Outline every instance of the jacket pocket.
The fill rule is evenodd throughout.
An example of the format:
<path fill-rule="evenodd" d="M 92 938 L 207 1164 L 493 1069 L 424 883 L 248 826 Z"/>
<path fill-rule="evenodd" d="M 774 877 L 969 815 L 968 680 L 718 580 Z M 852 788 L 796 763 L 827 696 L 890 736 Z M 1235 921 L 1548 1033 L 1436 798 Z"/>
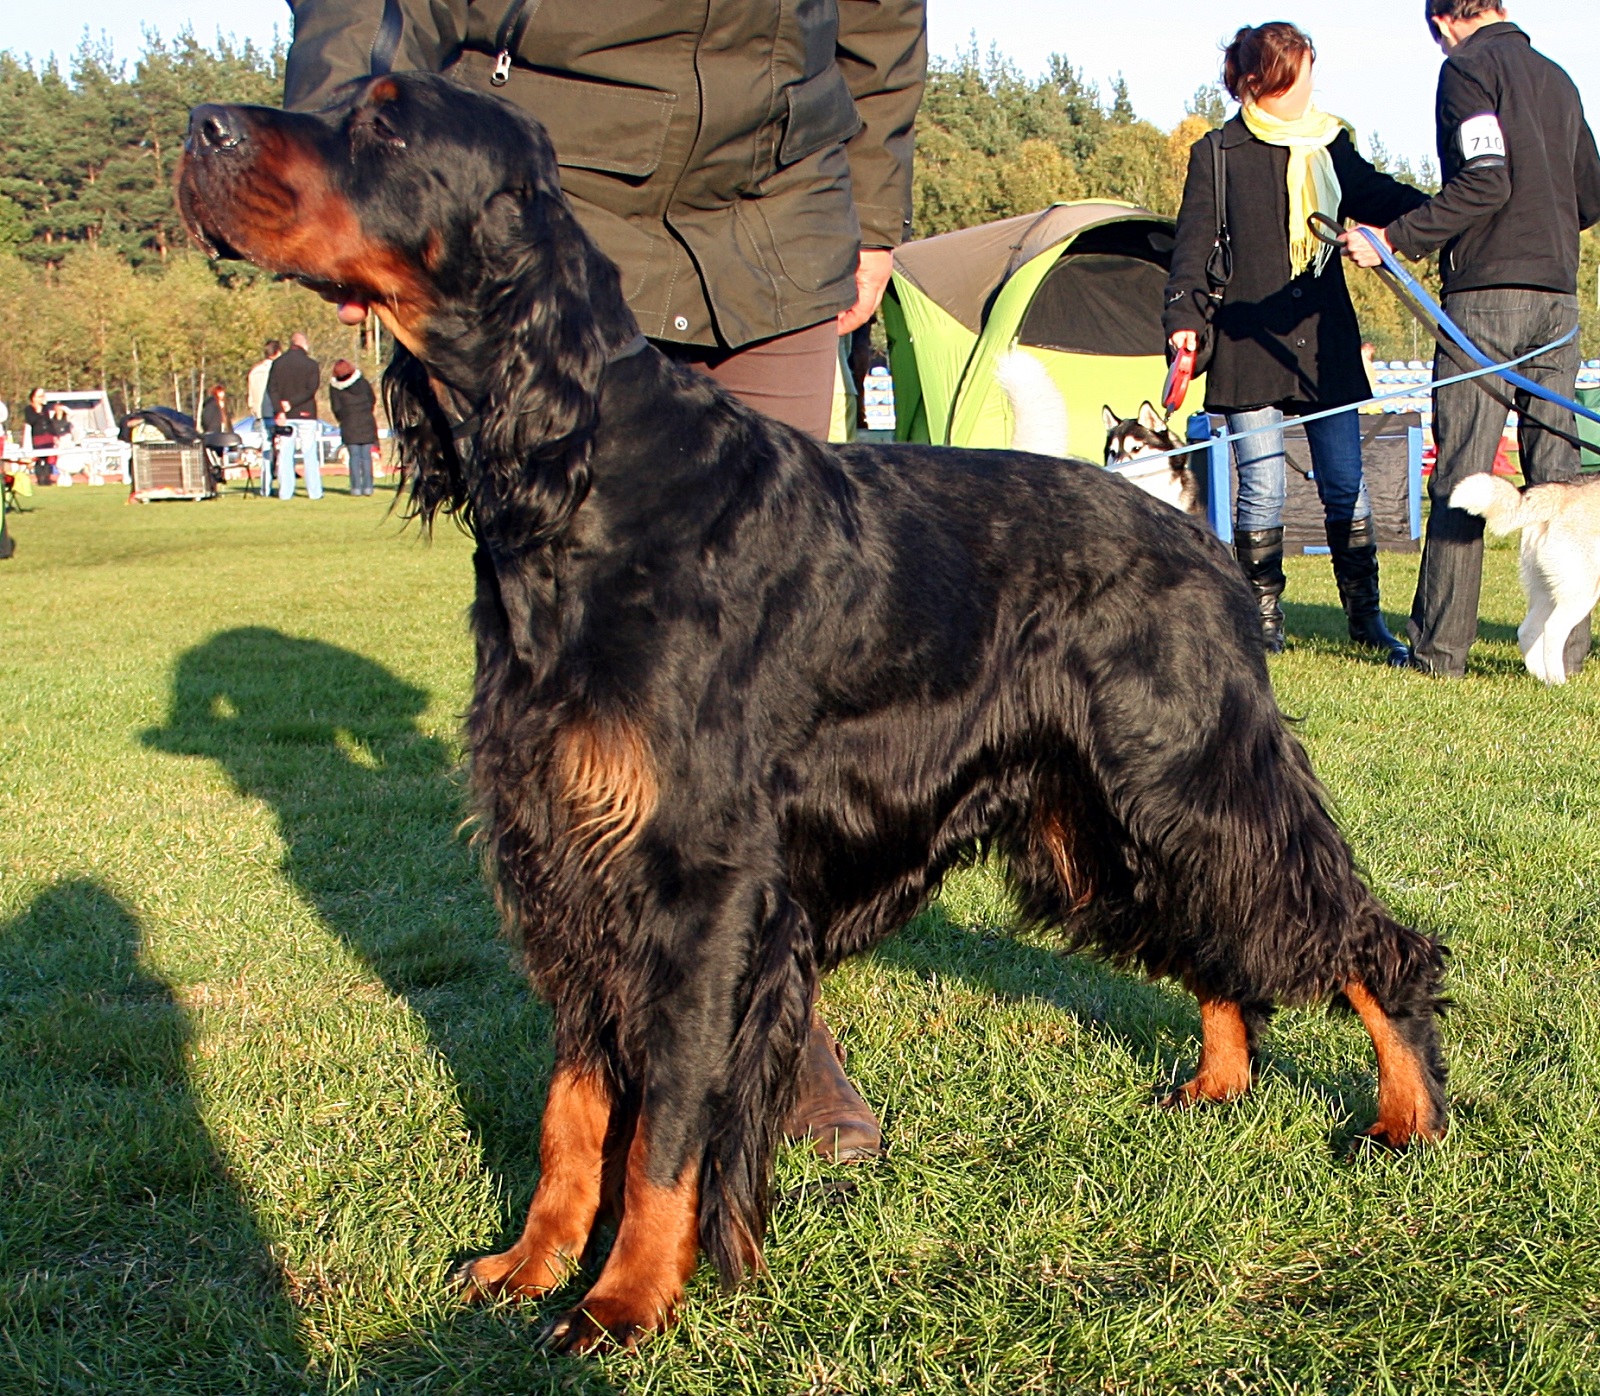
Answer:
<path fill-rule="evenodd" d="M 678 97 L 676 93 L 623 86 L 512 67 L 503 86 L 496 87 L 489 82 L 496 63 L 491 55 L 468 49 L 446 72 L 472 88 L 504 96 L 540 121 L 554 146 L 559 165 L 639 178 L 650 176 L 659 165 Z"/>
<path fill-rule="evenodd" d="M 791 165 L 828 146 L 848 140 L 861 129 L 862 122 L 843 76 L 835 65 L 811 78 L 783 89 L 788 111 L 785 130 L 777 152 L 778 167 Z"/>

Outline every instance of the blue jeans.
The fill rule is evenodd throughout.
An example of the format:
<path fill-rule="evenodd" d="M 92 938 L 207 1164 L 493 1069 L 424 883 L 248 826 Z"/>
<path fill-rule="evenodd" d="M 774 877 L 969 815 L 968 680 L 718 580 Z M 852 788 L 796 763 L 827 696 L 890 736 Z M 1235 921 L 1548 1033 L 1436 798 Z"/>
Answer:
<path fill-rule="evenodd" d="M 263 496 L 272 495 L 273 463 L 277 448 L 277 440 L 272 436 L 273 417 L 270 407 L 270 399 L 264 397 L 258 408 L 258 419 L 263 435 L 263 444 L 261 452 L 261 474 L 260 491 Z"/>
<path fill-rule="evenodd" d="M 350 444 L 347 449 L 349 463 L 350 491 L 352 495 L 370 495 L 374 492 L 372 462 L 372 444 Z"/>
<path fill-rule="evenodd" d="M 1239 482 L 1235 529 L 1252 532 L 1280 527 L 1286 494 L 1286 463 L 1281 425 L 1284 413 L 1277 406 L 1270 406 L 1227 416 L 1229 433 L 1263 427 L 1279 429 L 1262 431 L 1233 443 Z M 1359 420 L 1354 411 L 1308 423 L 1305 428 L 1312 460 L 1312 474 L 1328 523 L 1353 522 L 1370 516 L 1371 508 L 1363 478 Z"/>
<path fill-rule="evenodd" d="M 279 499 L 290 499 L 295 491 L 294 457 L 297 448 L 303 463 L 308 497 L 313 500 L 320 499 L 323 494 L 320 473 L 321 459 L 320 436 L 320 423 L 313 419 L 293 419 L 286 424 L 292 429 L 291 434 L 277 438 L 277 466 L 279 478 L 278 495 Z"/>

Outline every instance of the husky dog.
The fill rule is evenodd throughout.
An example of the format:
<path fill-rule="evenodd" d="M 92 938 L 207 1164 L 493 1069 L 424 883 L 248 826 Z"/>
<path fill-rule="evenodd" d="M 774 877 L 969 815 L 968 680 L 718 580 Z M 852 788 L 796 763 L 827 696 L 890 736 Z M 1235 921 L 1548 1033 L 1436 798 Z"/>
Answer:
<path fill-rule="evenodd" d="M 1154 461 L 1142 469 L 1136 463 L 1141 456 L 1182 448 L 1166 429 L 1154 407 L 1146 401 L 1137 419 L 1119 420 L 1109 408 L 1105 409 L 1108 437 L 1104 463 L 1147 492 L 1187 514 L 1202 515 L 1199 487 L 1183 456 Z M 1033 356 L 1016 349 L 996 360 L 995 374 L 1010 403 L 1015 426 L 1011 449 L 1060 457 L 1066 457 L 1069 421 L 1065 403 L 1044 366 Z"/>
<path fill-rule="evenodd" d="M 1144 458 L 1182 449 L 1183 444 L 1174 437 L 1156 408 L 1146 400 L 1134 418 L 1122 419 L 1108 406 L 1103 407 L 1103 421 L 1107 431 L 1105 465 L 1123 474 L 1148 492 L 1183 512 L 1198 516 L 1203 514 L 1198 483 L 1186 456 L 1168 456 L 1140 464 Z"/>
<path fill-rule="evenodd" d="M 1600 481 L 1576 481 L 1541 484 L 1519 491 L 1505 479 L 1489 474 L 1474 474 L 1457 485 L 1450 496 L 1451 506 L 1485 518 L 1487 531 L 1497 536 L 1521 529 L 1520 574 L 1530 608 L 1518 631 L 1518 644 L 1530 674 L 1550 685 L 1566 681 L 1563 652 L 1567 639 L 1600 600 Z"/>

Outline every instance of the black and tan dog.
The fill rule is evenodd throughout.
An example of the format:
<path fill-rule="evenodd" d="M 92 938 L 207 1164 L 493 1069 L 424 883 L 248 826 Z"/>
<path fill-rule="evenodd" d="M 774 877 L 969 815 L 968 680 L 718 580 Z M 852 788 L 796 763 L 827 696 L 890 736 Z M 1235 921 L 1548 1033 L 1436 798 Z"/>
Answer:
<path fill-rule="evenodd" d="M 609 265 L 564 205 L 547 137 L 517 109 L 430 76 L 372 79 L 325 113 L 205 106 L 194 113 L 179 189 L 187 224 L 210 249 L 295 276 L 337 301 L 346 320 L 376 309 L 401 343 L 385 383 L 418 514 L 454 513 L 475 534 L 477 679 L 467 727 L 472 777 L 506 924 L 555 1013 L 555 1063 L 542 1130 L 542 1175 L 521 1239 L 465 1268 L 470 1293 L 539 1295 L 562 1283 L 605 1215 L 618 1218 L 615 1240 L 595 1283 L 550 1332 L 564 1348 L 634 1338 L 669 1322 L 702 1247 L 729 1281 L 759 1265 L 772 1163 L 819 974 L 893 933 L 975 846 L 1002 852 L 1024 914 L 1117 961 L 1182 980 L 1201 1000 L 1200 1069 L 1175 1100 L 1228 1100 L 1249 1088 L 1256 1035 L 1275 1006 L 1333 1000 L 1358 1012 L 1378 1050 L 1377 1138 L 1397 1146 L 1445 1129 L 1444 1070 L 1435 1036 L 1442 947 L 1392 919 L 1365 885 L 1270 691 L 1257 615 L 1232 559 L 1193 522 L 1093 465 L 1006 452 L 824 445 L 766 419 L 643 344 Z"/>

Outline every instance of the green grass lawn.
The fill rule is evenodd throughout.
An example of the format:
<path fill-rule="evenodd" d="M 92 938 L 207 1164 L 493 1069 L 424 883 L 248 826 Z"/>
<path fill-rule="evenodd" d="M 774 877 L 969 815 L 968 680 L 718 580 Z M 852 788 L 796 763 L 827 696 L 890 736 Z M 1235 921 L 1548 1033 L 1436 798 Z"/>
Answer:
<path fill-rule="evenodd" d="M 1468 680 L 1454 685 L 1387 670 L 1345 644 L 1326 560 L 1291 563 L 1288 649 L 1273 674 L 1376 886 L 1403 917 L 1449 938 L 1452 1128 L 1444 1144 L 1395 1157 L 1353 1144 L 1374 1113 L 1374 1062 L 1358 1024 L 1314 1010 L 1279 1017 L 1258 1088 L 1242 1103 L 1174 1116 L 1151 1104 L 1197 1057 L 1198 1011 L 1189 997 L 1007 935 L 1009 912 L 992 870 L 964 872 L 907 932 L 830 980 L 826 997 L 859 1083 L 884 1116 L 893 1153 L 881 1164 L 837 1170 L 794 1148 L 780 1156 L 768 1278 L 730 1297 L 701 1272 L 679 1327 L 637 1352 L 578 1362 L 543 1355 L 538 1308 L 461 1309 L 444 1284 L 452 1260 L 514 1235 L 537 1177 L 537 1133 L 548 1066 L 547 1016 L 513 972 L 460 820 L 458 720 L 470 683 L 468 540 L 446 527 L 429 546 L 385 514 L 384 498 L 124 505 L 119 490 L 42 491 L 12 524 L 20 553 L 0 568 L 5 624 L 0 694 L 0 1392 L 403 1392 L 1568 1392 L 1600 1389 L 1600 672 L 1548 691 L 1524 673 L 1512 639 L 1522 609 L 1510 547 L 1489 552 L 1483 633 Z M 1384 561 L 1390 620 L 1410 602 L 1415 559 Z"/>

